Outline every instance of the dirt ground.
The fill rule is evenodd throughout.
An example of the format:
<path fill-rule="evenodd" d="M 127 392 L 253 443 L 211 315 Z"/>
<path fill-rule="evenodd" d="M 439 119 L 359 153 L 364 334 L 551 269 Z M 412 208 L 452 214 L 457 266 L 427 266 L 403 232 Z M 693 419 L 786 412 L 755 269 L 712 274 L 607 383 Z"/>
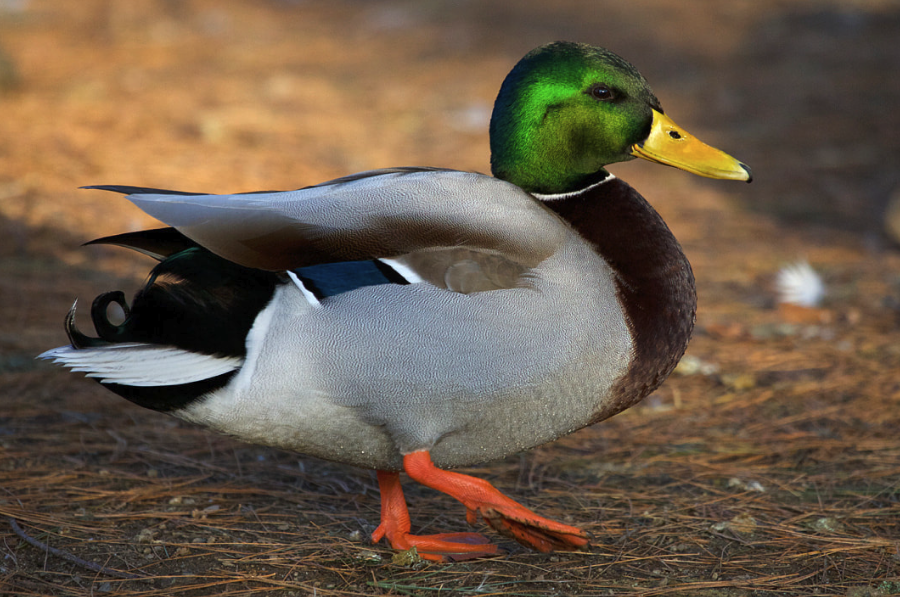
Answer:
<path fill-rule="evenodd" d="M 141 0 L 2 0 L 0 12 L 0 595 L 531 595 L 882 596 L 900 591 L 900 253 L 885 229 L 885 208 L 900 196 L 900 5 L 894 0 L 673 0 L 585 1 Z M 76 296 L 84 303 L 107 289 L 136 290 L 151 262 L 121 249 L 78 246 L 93 238 L 155 224 L 116 195 L 76 189 L 88 184 L 127 184 L 212 192 L 297 188 L 363 169 L 420 164 L 488 172 L 487 123 L 493 98 L 506 71 L 530 48 L 557 38 L 608 46 L 640 67 L 675 122 L 752 165 L 756 180 L 750 185 L 703 180 L 675 170 L 634 162 L 611 168 L 645 195 L 667 219 L 695 267 L 700 297 L 698 325 L 685 365 L 658 392 L 628 412 L 555 443 L 471 470 L 536 510 L 593 532 L 593 548 L 585 553 L 537 554 L 507 543 L 505 557 L 447 565 L 404 562 L 368 539 L 380 516 L 374 474 L 224 438 L 120 400 L 96 384 L 33 359 L 41 351 L 65 343 L 62 318 Z M 772 281 L 780 266 L 807 259 L 828 285 L 825 305 L 812 311 L 777 307 Z M 414 529 L 432 532 L 465 530 L 463 511 L 452 499 L 409 484 Z"/>

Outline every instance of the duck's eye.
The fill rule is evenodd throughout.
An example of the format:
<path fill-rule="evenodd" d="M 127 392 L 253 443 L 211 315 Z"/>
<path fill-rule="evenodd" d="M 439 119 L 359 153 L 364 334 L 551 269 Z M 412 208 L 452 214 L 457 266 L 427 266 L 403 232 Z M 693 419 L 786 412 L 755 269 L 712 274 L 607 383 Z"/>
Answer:
<path fill-rule="evenodd" d="M 598 84 L 590 87 L 590 95 L 595 99 L 601 101 L 611 101 L 617 98 L 617 94 L 609 87 L 602 84 Z"/>

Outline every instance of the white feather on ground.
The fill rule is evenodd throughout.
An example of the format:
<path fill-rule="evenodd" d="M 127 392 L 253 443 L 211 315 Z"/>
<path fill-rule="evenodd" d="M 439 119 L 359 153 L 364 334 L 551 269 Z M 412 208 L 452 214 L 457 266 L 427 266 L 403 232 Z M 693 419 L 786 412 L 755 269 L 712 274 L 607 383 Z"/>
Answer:
<path fill-rule="evenodd" d="M 785 266 L 780 269 L 775 278 L 775 284 L 778 302 L 791 304 L 806 307 L 818 307 L 826 293 L 825 285 L 818 273 L 805 261 L 800 261 Z"/>

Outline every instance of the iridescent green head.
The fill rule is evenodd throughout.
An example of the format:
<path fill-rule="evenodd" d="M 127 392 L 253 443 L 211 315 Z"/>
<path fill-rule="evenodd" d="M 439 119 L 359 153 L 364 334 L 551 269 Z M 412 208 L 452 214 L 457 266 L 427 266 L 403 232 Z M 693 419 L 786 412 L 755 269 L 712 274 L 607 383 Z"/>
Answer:
<path fill-rule="evenodd" d="M 642 75 L 627 61 L 606 49 L 570 42 L 558 42 L 534 49 L 518 63 L 504 81 L 495 104 L 490 126 L 492 170 L 495 176 L 513 183 L 531 192 L 547 194 L 567 192 L 582 188 L 602 174 L 607 164 L 643 157 L 707 176 L 748 180 L 750 171 L 735 160 L 693 139 L 664 116 L 660 104 Z M 674 155 L 685 151 L 685 140 L 694 152 L 699 145 L 719 154 L 712 166 L 685 161 Z M 644 150 L 653 130 L 663 127 L 663 147 Z M 720 164 L 722 155 L 733 163 Z M 701 161 L 711 157 L 703 155 Z"/>

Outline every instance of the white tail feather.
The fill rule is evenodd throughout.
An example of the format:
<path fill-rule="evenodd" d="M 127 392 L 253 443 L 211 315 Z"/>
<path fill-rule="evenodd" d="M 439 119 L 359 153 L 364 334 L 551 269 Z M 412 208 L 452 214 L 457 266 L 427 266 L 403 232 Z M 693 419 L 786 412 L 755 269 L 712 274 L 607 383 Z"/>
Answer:
<path fill-rule="evenodd" d="M 243 363 L 243 357 L 220 357 L 187 351 L 173 347 L 135 343 L 76 349 L 71 346 L 60 347 L 41 354 L 39 358 L 50 359 L 77 372 L 83 372 L 89 377 L 99 378 L 100 382 L 142 387 L 178 385 L 205 380 L 239 369 Z"/>

